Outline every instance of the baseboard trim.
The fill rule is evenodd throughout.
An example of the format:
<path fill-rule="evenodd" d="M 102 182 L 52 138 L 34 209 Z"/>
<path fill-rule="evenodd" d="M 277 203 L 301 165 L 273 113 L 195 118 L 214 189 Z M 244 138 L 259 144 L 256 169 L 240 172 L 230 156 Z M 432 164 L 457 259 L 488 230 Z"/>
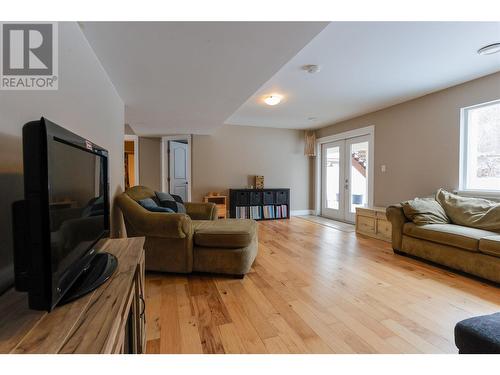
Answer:
<path fill-rule="evenodd" d="M 300 216 L 309 215 L 313 215 L 315 211 L 313 210 L 291 210 L 290 213 L 291 216 Z"/>

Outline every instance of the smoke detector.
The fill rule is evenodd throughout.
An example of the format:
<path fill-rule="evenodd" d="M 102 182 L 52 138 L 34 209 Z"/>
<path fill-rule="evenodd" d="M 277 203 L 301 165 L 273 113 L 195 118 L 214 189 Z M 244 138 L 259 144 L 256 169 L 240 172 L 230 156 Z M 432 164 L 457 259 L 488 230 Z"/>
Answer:
<path fill-rule="evenodd" d="M 302 70 L 303 70 L 311 74 L 312 74 L 316 73 L 320 71 L 320 66 L 318 65 L 313 64 L 310 64 L 302 66 Z"/>

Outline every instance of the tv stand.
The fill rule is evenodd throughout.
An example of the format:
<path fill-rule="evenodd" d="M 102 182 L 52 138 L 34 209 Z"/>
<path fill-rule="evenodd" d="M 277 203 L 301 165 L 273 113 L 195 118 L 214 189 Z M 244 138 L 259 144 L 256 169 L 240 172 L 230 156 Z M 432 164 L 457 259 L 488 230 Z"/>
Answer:
<path fill-rule="evenodd" d="M 135 238 L 103 239 L 95 247 L 101 254 L 108 253 L 114 256 L 118 261 L 116 270 L 105 283 L 77 299 L 58 306 L 51 312 L 32 310 L 28 308 L 28 295 L 13 288 L 0 296 L 0 353 L 45 353 L 49 354 L 62 353 L 145 353 L 145 339 L 144 265 L 144 236 Z M 101 262 L 104 258 L 100 255 L 96 262 Z"/>
<path fill-rule="evenodd" d="M 110 278 L 117 268 L 118 262 L 117 257 L 107 252 L 98 252 L 92 260 L 58 304 L 58 307 L 77 299 L 92 291 L 104 283 Z"/>

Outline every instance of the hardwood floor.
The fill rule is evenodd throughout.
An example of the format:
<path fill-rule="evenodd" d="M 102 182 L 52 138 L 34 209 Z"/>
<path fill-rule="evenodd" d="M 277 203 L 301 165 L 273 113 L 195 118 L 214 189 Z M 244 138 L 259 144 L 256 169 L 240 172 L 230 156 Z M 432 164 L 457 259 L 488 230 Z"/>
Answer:
<path fill-rule="evenodd" d="M 298 218 L 285 221 L 268 221 L 259 223 L 259 254 L 251 272 L 243 280 L 213 276 L 193 275 L 185 276 L 162 274 L 148 274 L 146 279 L 147 353 L 457 353 L 453 337 L 454 326 L 457 321 L 472 316 L 500 311 L 500 289 L 419 261 L 393 254 L 390 244 L 332 228 Z"/>

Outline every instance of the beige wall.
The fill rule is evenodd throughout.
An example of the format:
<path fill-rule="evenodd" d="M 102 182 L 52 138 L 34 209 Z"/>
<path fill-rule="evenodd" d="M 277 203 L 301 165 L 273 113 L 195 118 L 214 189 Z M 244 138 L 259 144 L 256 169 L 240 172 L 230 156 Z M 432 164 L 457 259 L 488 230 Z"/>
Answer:
<path fill-rule="evenodd" d="M 457 189 L 459 181 L 459 154 L 460 108 L 500 98 L 500 72 L 385 109 L 317 130 L 317 138 L 371 125 L 375 125 L 375 145 L 374 204 L 382 206 L 419 196 L 432 194 L 437 188 Z M 380 172 L 383 164 L 388 168 L 385 173 Z"/>
<path fill-rule="evenodd" d="M 76 22 L 59 23 L 59 74 L 60 78 L 59 89 L 55 91 L 0 91 L 0 239 L 0 291 L 12 281 L 12 228 L 10 210 L 12 202 L 23 198 L 22 126 L 27 122 L 38 119 L 42 116 L 109 150 L 110 192 L 112 197 L 123 189 L 124 176 L 123 163 L 124 105 L 78 26 Z M 116 209 L 112 208 L 112 231 L 118 236 L 122 226 L 121 218 Z"/>
<path fill-rule="evenodd" d="M 139 137 L 139 184 L 150 188 L 156 191 L 161 191 L 161 138 L 153 137 Z"/>
<path fill-rule="evenodd" d="M 192 164 L 192 192 L 194 201 L 201 201 L 204 195 L 211 191 L 226 193 L 229 188 L 243 188 L 255 184 L 253 180 L 255 175 L 264 175 L 266 188 L 291 188 L 291 210 L 305 210 L 310 208 L 310 159 L 304 155 L 303 131 L 294 130 L 224 125 L 210 135 L 203 136 L 199 135 L 193 135 Z"/>

